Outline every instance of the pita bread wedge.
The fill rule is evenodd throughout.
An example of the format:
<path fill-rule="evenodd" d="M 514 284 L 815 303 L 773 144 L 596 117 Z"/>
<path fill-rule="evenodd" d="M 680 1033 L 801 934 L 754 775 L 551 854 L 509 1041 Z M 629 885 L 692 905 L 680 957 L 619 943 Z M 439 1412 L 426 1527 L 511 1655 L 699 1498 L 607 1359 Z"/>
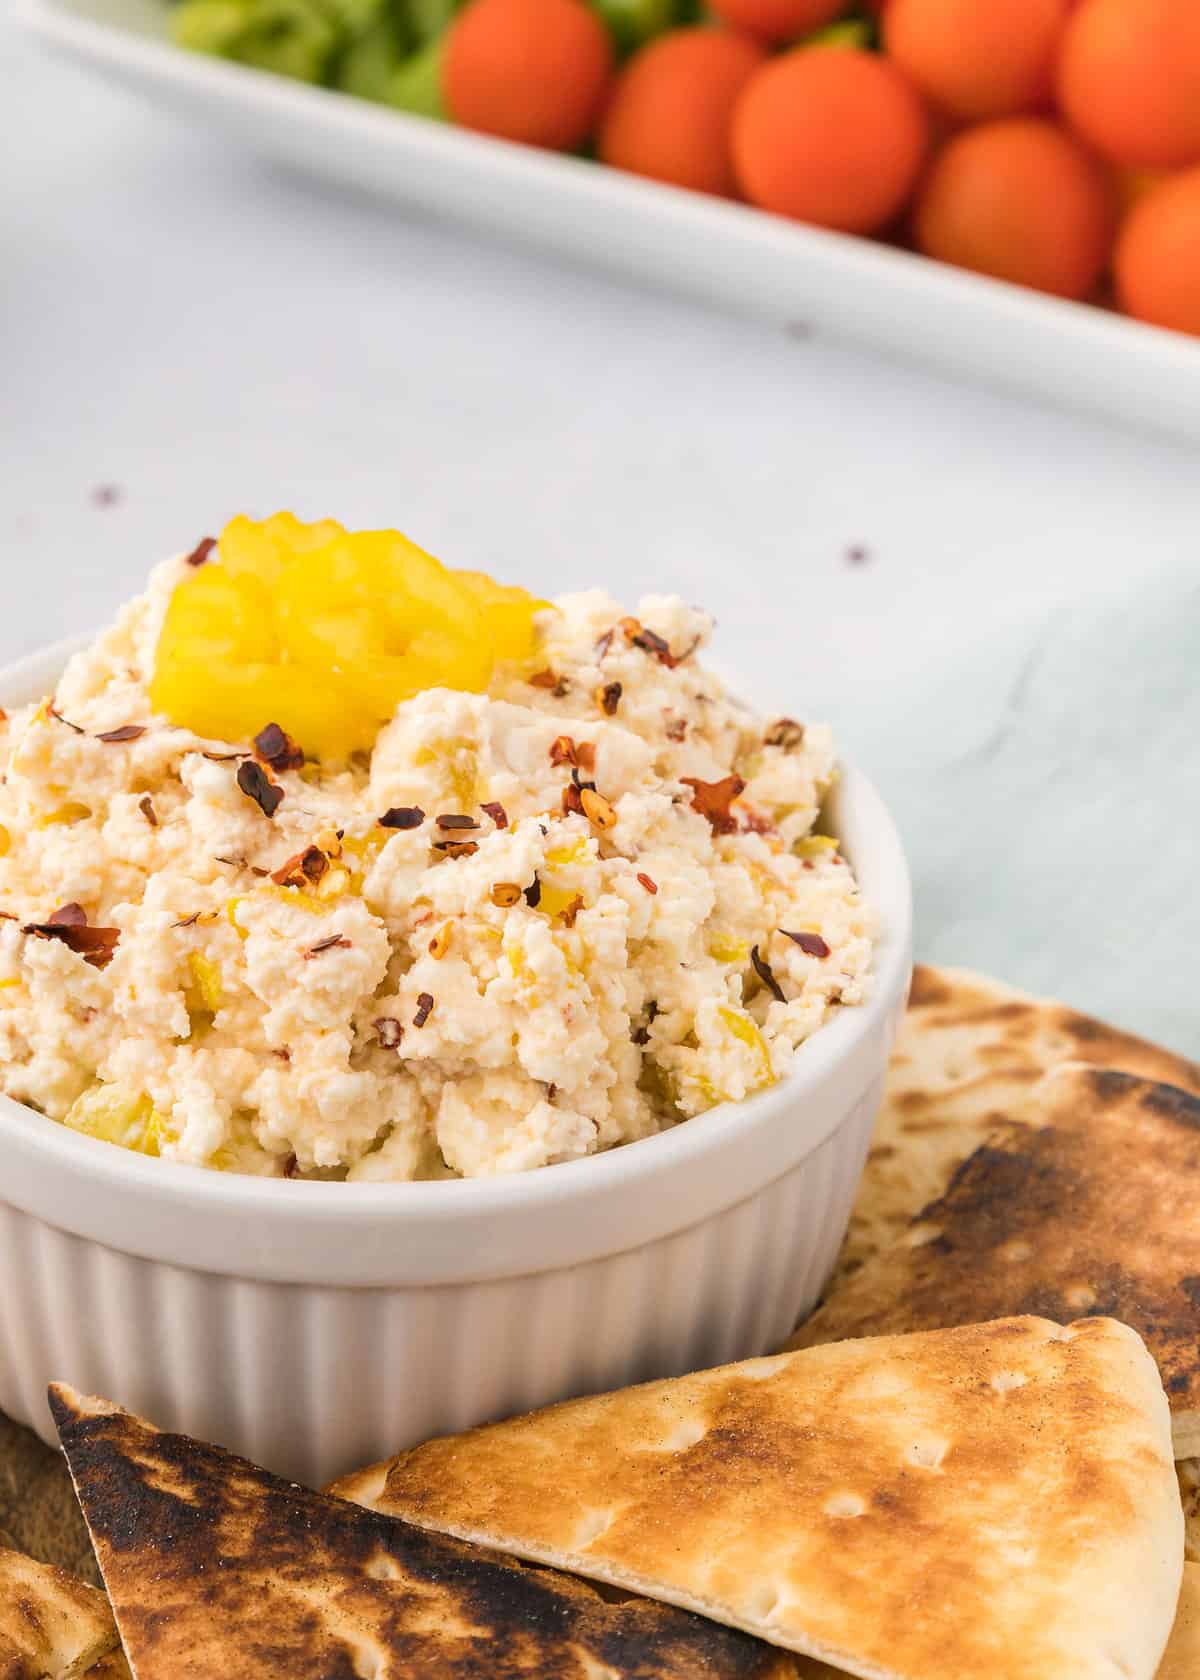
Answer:
<path fill-rule="evenodd" d="M 511 1562 L 280 1480 L 216 1447 L 164 1432 L 117 1408 L 56 1386 L 49 1397 L 135 1680 L 522 1680 L 790 1680 L 792 1667 L 767 1645 L 665 1606 L 641 1601 L 610 1602 L 586 1583 Z"/>
<path fill-rule="evenodd" d="M 1190 1562 L 1185 1565 L 1183 1582 L 1175 1621 L 1166 1652 L 1157 1671 L 1156 1680 L 1197 1680 L 1200 1675 L 1200 1566 Z M 800 1657 L 797 1661 L 797 1680 L 838 1680 L 845 1673 L 823 1663 Z"/>
<path fill-rule="evenodd" d="M 944 1190 L 955 1168 L 978 1146 L 996 1120 L 1006 1118 L 1043 1075 L 1062 1062 L 1083 1062 L 1165 1082 L 1200 1096 L 1200 1066 L 1054 1003 L 1038 1000 L 970 971 L 918 967 L 890 1066 L 885 1096 L 834 1282 L 900 1237 L 909 1220 Z"/>
<path fill-rule="evenodd" d="M 945 1192 L 918 1215 L 899 1242 L 838 1284 L 788 1346 L 804 1347 L 847 1338 L 925 1330 L 1030 1312 L 1066 1323 L 1086 1313 L 1115 1317 L 1137 1329 L 1156 1359 L 1172 1409 L 1176 1456 L 1183 1458 L 1200 1453 L 1200 1100 L 1170 1086 L 1119 1073 L 1068 1065 L 1053 1071 L 958 1169 Z"/>
<path fill-rule="evenodd" d="M 62 1571 L 12 1551 L 0 1551 L 0 1680 L 77 1680 L 117 1646 L 117 1631 L 104 1594 Z"/>
<path fill-rule="evenodd" d="M 1152 1361 L 1133 1330 L 1096 1318 L 1065 1328 L 1026 1317 L 930 1334 L 838 1343 L 576 1401 L 425 1445 L 336 1485 L 339 1492 L 412 1521 L 697 1611 L 869 1680 L 1151 1680 L 1172 1626 L 1182 1567 L 1182 1523 L 1165 1398 Z"/>

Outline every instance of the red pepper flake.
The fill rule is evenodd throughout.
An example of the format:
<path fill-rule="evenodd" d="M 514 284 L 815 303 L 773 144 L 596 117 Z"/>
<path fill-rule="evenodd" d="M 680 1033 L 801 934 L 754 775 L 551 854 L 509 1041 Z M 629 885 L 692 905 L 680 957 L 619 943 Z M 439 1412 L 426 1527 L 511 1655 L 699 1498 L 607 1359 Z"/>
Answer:
<path fill-rule="evenodd" d="M 490 817 L 497 829 L 502 830 L 508 828 L 508 817 L 504 807 L 498 802 L 486 802 L 481 805 L 481 809 Z"/>
<path fill-rule="evenodd" d="M 319 941 L 304 951 L 303 955 L 305 960 L 310 960 L 322 953 L 335 948 L 351 948 L 352 942 L 337 932 Z"/>
<path fill-rule="evenodd" d="M 249 867 L 247 859 L 243 856 L 233 856 L 214 854 L 214 860 L 231 867 L 244 869 Z"/>
<path fill-rule="evenodd" d="M 643 626 L 636 618 L 628 617 L 620 621 L 620 627 L 627 641 L 631 644 L 650 654 L 666 667 L 673 668 L 681 662 L 671 652 L 668 642 L 661 636 Z"/>
<path fill-rule="evenodd" d="M 548 668 L 535 673 L 528 678 L 528 682 L 532 686 L 552 691 L 556 697 L 562 697 L 567 691 L 567 685 L 566 680 Z"/>
<path fill-rule="evenodd" d="M 79 903 L 72 901 L 53 911 L 46 922 L 48 926 L 75 928 L 87 926 L 87 914 Z"/>
<path fill-rule="evenodd" d="M 734 774 L 716 782 L 707 782 L 691 777 L 681 777 L 681 781 L 692 789 L 692 806 L 708 820 L 714 832 L 719 834 L 735 832 L 738 826 L 729 808 L 744 790 L 745 784 L 739 776 Z"/>
<path fill-rule="evenodd" d="M 561 798 L 561 808 L 563 815 L 577 814 L 582 816 L 584 812 L 580 787 L 573 781 L 564 787 Z"/>
<path fill-rule="evenodd" d="M 614 681 L 602 686 L 596 690 L 594 697 L 599 708 L 606 716 L 612 716 L 616 714 L 623 691 L 621 682 Z"/>
<path fill-rule="evenodd" d="M 209 536 L 201 539 L 185 557 L 185 564 L 197 568 L 203 565 L 208 559 L 216 545 L 218 539 Z"/>
<path fill-rule="evenodd" d="M 201 756 L 208 761 L 220 763 L 241 760 L 251 758 L 251 754 L 244 751 L 234 751 L 226 753 L 221 753 L 209 751 L 202 751 Z"/>
<path fill-rule="evenodd" d="M 258 758 L 278 772 L 299 768 L 305 761 L 304 751 L 276 722 L 270 722 L 254 737 L 253 745 Z"/>
<path fill-rule="evenodd" d="M 551 744 L 549 751 L 550 764 L 554 767 L 558 767 L 564 764 L 576 766 L 578 762 L 576 745 L 573 739 L 567 735 L 560 735 Z"/>
<path fill-rule="evenodd" d="M 392 1017 L 379 1017 L 373 1023 L 379 1046 L 386 1049 L 398 1049 L 403 1037 L 403 1026 L 398 1020 Z"/>
<path fill-rule="evenodd" d="M 148 794 L 142 796 L 138 803 L 139 809 L 151 827 L 159 827 L 159 821 L 151 798 Z"/>
<path fill-rule="evenodd" d="M 441 829 L 470 831 L 478 828 L 478 824 L 469 815 L 457 813 L 440 814 L 436 819 L 437 824 Z"/>
<path fill-rule="evenodd" d="M 112 744 L 119 744 L 133 741 L 138 739 L 146 733 L 146 726 L 136 725 L 126 725 L 98 734 L 96 738 L 103 743 Z"/>
<path fill-rule="evenodd" d="M 266 817 L 272 818 L 284 796 L 284 790 L 272 781 L 257 762 L 247 758 L 239 766 L 237 773 L 237 783 L 241 791 L 254 801 Z"/>
<path fill-rule="evenodd" d="M 832 952 L 826 941 L 818 934 L 803 931 L 795 932 L 780 928 L 780 933 L 793 942 L 810 957 L 821 959 L 828 958 Z"/>
<path fill-rule="evenodd" d="M 777 747 L 789 752 L 796 750 L 802 745 L 805 737 L 805 725 L 787 717 L 781 717 L 771 724 L 764 735 L 764 744 Z"/>
<path fill-rule="evenodd" d="M 576 758 L 579 769 L 589 773 L 594 773 L 596 751 L 595 742 L 580 742 L 576 747 Z"/>
<path fill-rule="evenodd" d="M 102 970 L 110 962 L 120 937 L 119 929 L 87 926 L 86 913 L 79 904 L 72 902 L 56 909 L 44 923 L 29 923 L 21 930 L 28 935 L 58 941 L 83 958 L 91 966 Z"/>
<path fill-rule="evenodd" d="M 288 859 L 270 875 L 271 880 L 282 886 L 293 886 L 301 888 L 319 882 L 328 871 L 329 859 L 317 846 L 311 845 Z"/>
<path fill-rule="evenodd" d="M 197 911 L 171 925 L 175 929 L 185 929 L 194 926 L 198 921 L 201 913 Z"/>
<path fill-rule="evenodd" d="M 435 841 L 432 848 L 450 858 L 469 857 L 478 852 L 478 844 L 473 841 L 449 840 Z"/>
<path fill-rule="evenodd" d="M 671 719 L 665 726 L 666 737 L 674 742 L 681 742 L 686 738 L 688 726 L 686 719 Z"/>
<path fill-rule="evenodd" d="M 48 706 L 48 715 L 78 735 L 86 734 L 85 730 L 65 717 L 52 704 Z"/>
<path fill-rule="evenodd" d="M 639 872 L 636 878 L 646 891 L 652 895 L 656 895 L 658 891 L 658 886 L 648 874 Z"/>
<path fill-rule="evenodd" d="M 767 961 L 761 955 L 756 943 L 751 949 L 750 957 L 752 966 L 755 972 L 777 1002 L 786 1002 L 786 998 Z"/>
<path fill-rule="evenodd" d="M 541 899 L 541 884 L 536 875 L 531 885 L 524 890 L 524 896 L 530 908 L 537 908 Z"/>
<path fill-rule="evenodd" d="M 378 820 L 380 827 L 396 830 L 411 830 L 420 826 L 425 821 L 425 813 L 418 807 L 391 807 Z"/>
<path fill-rule="evenodd" d="M 413 1027 L 420 1028 L 425 1025 L 434 1008 L 435 1002 L 434 997 L 427 992 L 423 992 L 418 995 L 417 1004 L 417 1011 L 413 1019 Z"/>

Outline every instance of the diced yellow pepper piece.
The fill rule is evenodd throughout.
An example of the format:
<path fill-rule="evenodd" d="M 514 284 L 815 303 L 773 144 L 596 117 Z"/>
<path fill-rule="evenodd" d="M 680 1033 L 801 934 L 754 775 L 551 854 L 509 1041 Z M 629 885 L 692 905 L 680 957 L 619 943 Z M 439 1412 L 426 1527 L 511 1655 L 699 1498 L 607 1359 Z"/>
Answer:
<path fill-rule="evenodd" d="M 215 1013 L 222 1005 L 224 998 L 219 965 L 199 951 L 188 954 L 188 965 L 200 1006 L 210 1013 Z"/>
<path fill-rule="evenodd" d="M 744 940 L 726 934 L 713 934 L 708 941 L 708 952 L 717 962 L 741 965 L 747 961 L 749 956 L 749 944 Z"/>
<path fill-rule="evenodd" d="M 552 604 L 533 596 L 520 587 L 503 585 L 483 573 L 459 569 L 453 575 L 471 591 L 482 608 L 498 659 L 508 661 L 523 661 L 533 653 L 535 638 L 534 616 Z"/>
<path fill-rule="evenodd" d="M 722 1020 L 734 1037 L 754 1051 L 760 1065 L 759 1076 L 754 1089 L 762 1089 L 774 1083 L 775 1077 L 766 1043 L 756 1023 L 748 1016 L 734 1009 L 722 1006 L 717 1010 Z"/>
<path fill-rule="evenodd" d="M 171 1140 L 173 1133 L 169 1119 L 156 1110 L 150 1098 L 140 1093 L 131 1093 L 116 1085 L 97 1084 L 77 1098 L 64 1117 L 64 1124 L 77 1131 L 124 1148 L 151 1156 L 158 1156 L 163 1142 Z"/>
<path fill-rule="evenodd" d="M 533 617 L 545 603 L 477 574 L 454 574 L 396 530 L 348 533 L 333 520 L 308 526 L 285 512 L 259 523 L 239 515 L 222 532 L 216 559 L 179 582 L 167 608 L 150 686 L 151 704 L 179 725 L 221 740 L 249 740 L 268 722 L 278 722 L 311 756 L 338 761 L 368 749 L 399 703 L 431 687 L 483 692 L 497 658 L 523 658 L 533 647 Z"/>
<path fill-rule="evenodd" d="M 804 859 L 811 859 L 837 852 L 838 842 L 834 837 L 821 835 L 810 835 L 797 840 L 793 847 L 794 854 Z"/>

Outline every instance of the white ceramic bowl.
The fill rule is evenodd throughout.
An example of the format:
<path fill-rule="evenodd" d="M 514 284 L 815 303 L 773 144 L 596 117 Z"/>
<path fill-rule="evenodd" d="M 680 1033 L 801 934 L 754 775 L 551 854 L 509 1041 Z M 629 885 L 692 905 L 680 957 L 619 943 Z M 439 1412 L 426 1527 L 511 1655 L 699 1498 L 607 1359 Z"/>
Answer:
<path fill-rule="evenodd" d="M 110 1397 L 168 1426 L 220 1442 L 294 1478 L 316 1484 L 419 1440 L 573 1395 L 753 1355 L 778 1344 L 815 1300 L 835 1259 L 855 1192 L 910 971 L 911 900 L 907 868 L 892 820 L 867 780 L 847 769 L 832 807 L 833 825 L 882 924 L 873 994 L 865 1006 L 846 1009 L 804 1045 L 790 1078 L 766 1092 L 603 1155 L 501 1180 L 384 1185 L 289 1182 L 230 1176 L 140 1157 L 77 1134 L 0 1097 L 0 1409 L 53 1439 L 44 1390 L 52 1378 Z M 0 701 L 12 706 L 51 692 L 71 647 L 58 646 L 0 673 Z"/>

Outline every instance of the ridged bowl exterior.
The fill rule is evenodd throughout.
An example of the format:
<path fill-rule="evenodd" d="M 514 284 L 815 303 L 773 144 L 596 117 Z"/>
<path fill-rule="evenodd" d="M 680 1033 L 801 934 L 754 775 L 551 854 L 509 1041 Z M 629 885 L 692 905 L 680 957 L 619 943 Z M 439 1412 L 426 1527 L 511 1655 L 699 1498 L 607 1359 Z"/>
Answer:
<path fill-rule="evenodd" d="M 829 804 L 830 820 L 880 921 L 872 994 L 861 1007 L 843 1010 L 800 1049 L 792 1072 L 772 1088 L 615 1151 L 505 1179 L 390 1185 L 299 1183 L 239 1177 L 153 1160 L 80 1136 L 0 1095 L 0 1408 L 53 1441 L 45 1387 L 60 1379 L 141 1412 L 157 1424 L 214 1440 L 293 1478 L 317 1484 L 417 1441 L 568 1397 L 749 1356 L 775 1347 L 816 1300 L 837 1256 L 862 1166 L 911 969 L 911 890 L 902 848 L 885 806 L 860 773 L 845 765 Z M 0 700 L 9 707 L 50 693 L 73 646 L 61 645 L 0 673 Z"/>
<path fill-rule="evenodd" d="M 47 1381 L 62 1378 L 86 1392 L 112 1396 L 161 1425 L 220 1442 L 288 1477 L 314 1486 L 414 1442 L 566 1397 L 751 1356 L 776 1346 L 817 1299 L 842 1239 L 880 1093 L 878 1079 L 823 1144 L 761 1192 L 670 1237 L 579 1266 L 497 1281 L 407 1288 L 329 1288 L 265 1282 L 177 1267 L 120 1253 L 0 1203 L 0 1276 L 21 1282 L 0 1292 L 0 1409 L 54 1440 L 44 1398 Z"/>

